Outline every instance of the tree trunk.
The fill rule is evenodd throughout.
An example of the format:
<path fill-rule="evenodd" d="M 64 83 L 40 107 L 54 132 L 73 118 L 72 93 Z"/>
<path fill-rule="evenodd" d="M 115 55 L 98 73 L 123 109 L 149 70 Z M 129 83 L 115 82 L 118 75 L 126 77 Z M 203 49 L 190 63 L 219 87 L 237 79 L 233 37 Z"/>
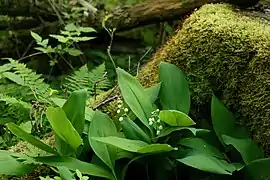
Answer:
<path fill-rule="evenodd" d="M 203 5 L 209 3 L 213 3 L 220 2 L 223 0 L 152 0 L 133 6 L 120 8 L 115 10 L 112 14 L 111 18 L 109 18 L 107 23 L 109 27 L 118 29 L 118 31 L 131 29 L 137 27 L 158 22 L 174 19 L 180 19 L 184 15 Z M 98 20 L 96 23 L 100 24 L 100 20 Z"/>

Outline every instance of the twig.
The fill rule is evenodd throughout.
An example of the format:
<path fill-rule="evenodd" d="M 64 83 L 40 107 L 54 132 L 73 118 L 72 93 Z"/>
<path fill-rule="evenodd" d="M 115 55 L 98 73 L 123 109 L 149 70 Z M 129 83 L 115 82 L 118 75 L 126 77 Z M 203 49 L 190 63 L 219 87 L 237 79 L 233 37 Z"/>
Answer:
<path fill-rule="evenodd" d="M 34 42 L 34 41 L 33 39 L 26 49 L 22 55 L 22 58 L 25 57 L 25 56 L 29 50 L 32 46 Z"/>
<path fill-rule="evenodd" d="M 137 71 L 137 76 L 139 74 L 139 70 L 141 61 L 143 60 L 146 55 L 150 52 L 152 48 L 149 48 L 146 52 L 140 59 L 138 62 Z"/>
<path fill-rule="evenodd" d="M 112 97 L 107 99 L 94 107 L 93 106 L 93 110 L 95 110 L 107 104 L 108 103 L 109 103 L 118 98 L 118 95 L 116 95 Z"/>
<path fill-rule="evenodd" d="M 103 77 L 103 78 L 99 80 L 94 83 L 94 100 L 96 100 L 96 91 L 97 85 L 101 82 L 106 80 L 107 79 L 106 76 L 107 72 L 106 72 Z"/>
<path fill-rule="evenodd" d="M 21 61 L 28 58 L 38 55 L 43 54 L 43 52 L 36 52 L 38 53 L 34 53 L 27 56 L 23 57 L 17 60 L 20 61 Z"/>
<path fill-rule="evenodd" d="M 61 24 L 64 24 L 64 22 L 61 16 L 57 10 L 56 9 L 54 3 L 54 1 L 48 0 L 49 3 L 52 8 L 56 14 Z"/>

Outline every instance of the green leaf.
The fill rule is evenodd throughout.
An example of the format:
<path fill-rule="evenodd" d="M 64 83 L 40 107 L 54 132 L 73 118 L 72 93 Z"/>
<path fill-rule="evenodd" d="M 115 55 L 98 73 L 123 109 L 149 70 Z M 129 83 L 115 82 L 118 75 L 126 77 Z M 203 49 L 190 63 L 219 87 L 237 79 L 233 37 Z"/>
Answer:
<path fill-rule="evenodd" d="M 75 23 L 71 23 L 69 24 L 68 24 L 65 26 L 65 30 L 68 31 L 76 31 L 77 29 L 77 27 L 73 24 Z"/>
<path fill-rule="evenodd" d="M 165 144 L 151 144 L 149 145 L 148 145 L 144 147 L 137 150 L 137 153 L 144 153 L 142 154 L 148 153 L 152 153 L 150 154 L 156 153 L 169 152 L 175 149 L 170 146 L 171 145 Z"/>
<path fill-rule="evenodd" d="M 113 175 L 107 170 L 101 167 L 94 164 L 84 162 L 74 158 L 70 157 L 63 157 L 55 156 L 52 156 L 48 157 L 38 157 L 34 158 L 36 161 L 50 166 L 59 167 L 65 167 L 71 170 L 76 171 L 77 168 L 81 173 L 99 177 L 101 177 L 109 179 L 113 179 Z"/>
<path fill-rule="evenodd" d="M 61 177 L 61 180 L 76 180 L 76 179 L 73 174 L 68 168 L 61 166 L 62 167 L 57 167 L 58 170 Z"/>
<path fill-rule="evenodd" d="M 97 31 L 93 28 L 89 27 L 79 27 L 78 30 L 82 32 L 87 32 L 85 33 L 90 32 L 95 32 Z"/>
<path fill-rule="evenodd" d="M 231 112 L 221 103 L 217 97 L 213 96 L 212 98 L 211 111 L 212 121 L 213 127 L 215 131 L 221 142 L 223 142 L 221 136 L 224 135 L 230 135 L 235 129 L 235 122 L 236 122 L 235 118 Z"/>
<path fill-rule="evenodd" d="M 173 150 L 173 149 L 170 145 L 166 144 L 150 144 L 150 145 L 142 141 L 136 140 L 132 140 L 116 137 L 111 136 L 107 137 L 91 137 L 91 139 L 111 145 L 127 151 L 132 152 L 145 154 L 148 153 L 152 153 L 168 152 Z"/>
<path fill-rule="evenodd" d="M 18 84 L 18 85 L 22 85 L 23 87 L 24 83 L 24 80 L 18 75 L 14 73 L 8 72 L 4 72 L 2 75 L 12 81 Z"/>
<path fill-rule="evenodd" d="M 179 131 L 187 130 L 191 132 L 191 134 L 192 132 L 194 136 L 201 134 L 205 134 L 210 132 L 209 130 L 203 129 L 199 129 L 187 127 L 165 127 L 161 132 L 159 136 L 156 137 L 158 138 L 163 137 L 168 135 L 172 133 L 172 132 Z"/>
<path fill-rule="evenodd" d="M 13 123 L 8 123 L 7 126 L 10 131 L 15 135 L 20 138 L 28 142 L 34 146 L 39 148 L 49 153 L 51 153 L 57 155 L 59 154 L 52 148 L 46 144 L 36 138 L 30 134 L 29 134 L 20 128 L 20 127 Z"/>
<path fill-rule="evenodd" d="M 258 159 L 246 165 L 245 169 L 244 167 L 244 171 L 246 174 L 246 179 L 251 180 L 264 180 L 269 179 L 270 175 L 270 158 L 264 158 L 262 159 Z"/>
<path fill-rule="evenodd" d="M 170 125 L 171 126 L 179 126 L 186 127 L 191 126 L 196 124 L 189 116 L 182 112 L 174 110 L 162 110 L 161 112 L 160 110 L 159 116 L 160 120 Z"/>
<path fill-rule="evenodd" d="M 241 138 L 231 137 L 226 135 L 222 135 L 222 138 L 225 144 L 234 146 L 241 155 L 243 159 L 246 164 L 251 162 L 257 159 L 263 158 L 264 156 L 263 152 L 259 147 L 252 139 L 248 138 Z"/>
<path fill-rule="evenodd" d="M 154 109 L 148 95 L 145 91 L 142 85 L 133 77 L 129 74 L 123 70 L 119 68 L 117 68 L 118 81 L 119 85 L 123 98 L 128 105 L 129 107 L 132 111 L 141 121 L 144 125 L 150 129 L 148 122 L 148 118 L 150 118 L 151 114 L 151 113 Z"/>
<path fill-rule="evenodd" d="M 184 114 L 188 114 L 190 109 L 190 95 L 188 83 L 186 80 L 184 75 L 180 69 L 176 66 L 168 63 L 162 62 L 160 65 L 159 76 L 160 82 L 162 82 L 160 93 L 160 99 L 163 109 L 169 110 L 176 110 L 186 113 Z"/>
<path fill-rule="evenodd" d="M 87 95 L 87 90 L 85 89 L 81 89 L 83 90 L 79 90 L 72 92 L 65 104 L 64 104 L 62 108 L 64 111 L 67 117 L 70 121 L 73 126 L 79 134 L 80 136 L 82 133 L 84 128 L 85 118 L 85 111 Z M 76 106 L 74 109 L 74 105 Z"/>
<path fill-rule="evenodd" d="M 161 83 L 159 83 L 153 86 L 154 87 L 146 88 L 145 90 L 148 95 L 150 99 L 151 103 L 154 103 L 158 98 L 161 86 Z"/>
<path fill-rule="evenodd" d="M 69 55 L 74 56 L 78 56 L 83 54 L 82 51 L 81 51 L 77 49 L 72 48 L 68 48 L 67 50 L 66 48 L 66 51 Z"/>
<path fill-rule="evenodd" d="M 248 132 L 243 128 L 236 125 L 236 120 L 232 113 L 223 105 L 217 97 L 213 96 L 212 99 L 212 108 L 211 106 L 212 121 L 213 127 L 217 135 L 222 143 L 228 145 L 232 145 L 238 150 L 242 157 L 245 163 L 248 163 L 259 158 L 263 158 L 263 153 L 261 149 L 258 147 L 256 143 L 252 141 Z"/>
<path fill-rule="evenodd" d="M 36 168 L 36 166 L 27 164 L 23 164 L 18 161 L 17 161 L 15 157 L 20 157 L 20 155 L 12 152 L 1 150 L 0 151 L 0 175 L 14 175 L 18 176 L 30 173 Z"/>
<path fill-rule="evenodd" d="M 60 35 L 51 35 L 49 36 L 56 39 L 60 42 L 65 43 L 68 41 L 68 38 L 65 37 Z"/>
<path fill-rule="evenodd" d="M 110 168 L 114 171 L 114 165 L 116 157 L 117 151 L 118 150 L 114 147 L 116 146 L 107 145 L 103 143 L 95 141 L 96 140 L 91 139 L 91 137 L 98 137 L 117 136 L 118 134 L 117 129 L 115 125 L 111 119 L 105 114 L 99 111 L 96 111 L 94 115 L 90 125 L 88 138 L 91 146 L 96 155 Z"/>
<path fill-rule="evenodd" d="M 83 142 L 79 134 L 76 130 L 72 125 L 70 121 L 66 116 L 65 111 L 58 107 L 57 108 L 49 107 L 46 112 L 46 116 L 50 123 L 53 129 L 57 135 L 59 137 L 63 140 L 73 148 L 73 150 L 76 150 L 82 143 Z"/>
<path fill-rule="evenodd" d="M 62 108 L 64 104 L 65 104 L 67 100 L 65 99 L 59 98 L 53 97 L 55 98 L 50 98 L 51 101 L 57 106 Z"/>
<path fill-rule="evenodd" d="M 41 47 L 35 47 L 37 48 L 33 48 L 40 51 L 43 53 L 49 53 L 48 50 L 48 49 Z"/>
<path fill-rule="evenodd" d="M 127 151 L 133 152 L 137 152 L 138 150 L 139 149 L 148 146 L 148 144 L 142 141 L 136 140 L 131 140 L 123 138 L 110 136 L 108 137 L 91 137 L 91 139 L 97 141 L 114 146 Z"/>
<path fill-rule="evenodd" d="M 32 128 L 32 124 L 31 121 L 26 121 L 28 122 L 21 123 L 19 127 L 23 130 L 28 133 L 31 133 Z"/>
<path fill-rule="evenodd" d="M 75 41 L 75 42 L 88 41 L 96 38 L 94 37 L 71 37 L 68 39 Z"/>
<path fill-rule="evenodd" d="M 179 144 L 193 149 L 199 152 L 205 153 L 220 159 L 224 159 L 224 157 L 220 151 L 219 150 L 212 146 L 202 139 L 198 138 L 185 138 L 180 141 Z"/>
<path fill-rule="evenodd" d="M 126 138 L 133 140 L 139 140 L 143 141 L 147 143 L 151 143 L 151 140 L 149 136 L 135 123 L 133 121 L 129 119 L 125 119 L 122 123 L 122 128 Z"/>
<path fill-rule="evenodd" d="M 177 160 L 178 161 L 188 166 L 204 171 L 218 174 L 222 174 L 231 175 L 235 168 L 233 165 L 227 163 L 226 161 L 218 159 L 208 154 L 197 152 L 192 152 L 185 157 Z"/>
<path fill-rule="evenodd" d="M 42 37 L 37 34 L 37 33 L 30 31 L 31 35 L 36 41 L 37 42 L 41 42 L 42 41 Z"/>
<path fill-rule="evenodd" d="M 85 119 L 85 108 L 86 104 L 87 92 L 86 90 L 79 90 L 72 92 L 68 99 L 62 107 L 68 119 L 72 125 L 78 133 L 81 136 L 84 129 Z M 61 152 L 61 155 L 70 155 L 71 152 L 73 152 L 73 148 L 63 140 L 60 137 L 56 136 L 55 142 L 58 152 Z M 74 108 L 74 103 L 76 106 L 76 108 Z"/>

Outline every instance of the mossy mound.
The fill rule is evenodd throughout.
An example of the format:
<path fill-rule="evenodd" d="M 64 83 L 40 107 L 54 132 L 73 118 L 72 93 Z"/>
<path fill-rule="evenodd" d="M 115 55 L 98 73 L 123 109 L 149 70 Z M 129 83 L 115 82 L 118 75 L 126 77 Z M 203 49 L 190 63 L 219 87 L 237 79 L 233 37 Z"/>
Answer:
<path fill-rule="evenodd" d="M 270 23 L 247 12 L 243 13 L 226 4 L 209 4 L 204 6 L 199 10 L 192 14 L 185 22 L 183 26 L 171 40 L 154 56 L 153 60 L 144 66 L 138 78 L 143 85 L 150 86 L 158 80 L 158 67 L 161 60 L 175 64 L 185 72 L 189 80 L 192 93 L 192 99 L 194 104 L 203 106 L 209 103 L 213 91 L 232 111 L 238 115 L 240 124 L 248 128 L 252 132 L 253 138 L 263 146 L 267 154 L 270 155 Z"/>

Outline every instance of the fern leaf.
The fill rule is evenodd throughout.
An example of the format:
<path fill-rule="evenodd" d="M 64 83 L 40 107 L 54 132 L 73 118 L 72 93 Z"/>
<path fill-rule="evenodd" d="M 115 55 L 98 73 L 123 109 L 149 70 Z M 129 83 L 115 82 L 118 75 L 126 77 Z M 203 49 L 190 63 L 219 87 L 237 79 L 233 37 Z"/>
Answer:
<path fill-rule="evenodd" d="M 101 65 L 90 71 L 88 70 L 87 65 L 85 65 L 71 75 L 65 78 L 63 86 L 65 90 L 68 94 L 76 90 L 83 89 L 87 89 L 88 93 L 89 96 L 93 95 L 93 94 L 102 92 L 105 90 L 109 89 L 112 85 L 108 79 L 107 80 L 106 73 L 105 64 L 101 64 Z"/>

